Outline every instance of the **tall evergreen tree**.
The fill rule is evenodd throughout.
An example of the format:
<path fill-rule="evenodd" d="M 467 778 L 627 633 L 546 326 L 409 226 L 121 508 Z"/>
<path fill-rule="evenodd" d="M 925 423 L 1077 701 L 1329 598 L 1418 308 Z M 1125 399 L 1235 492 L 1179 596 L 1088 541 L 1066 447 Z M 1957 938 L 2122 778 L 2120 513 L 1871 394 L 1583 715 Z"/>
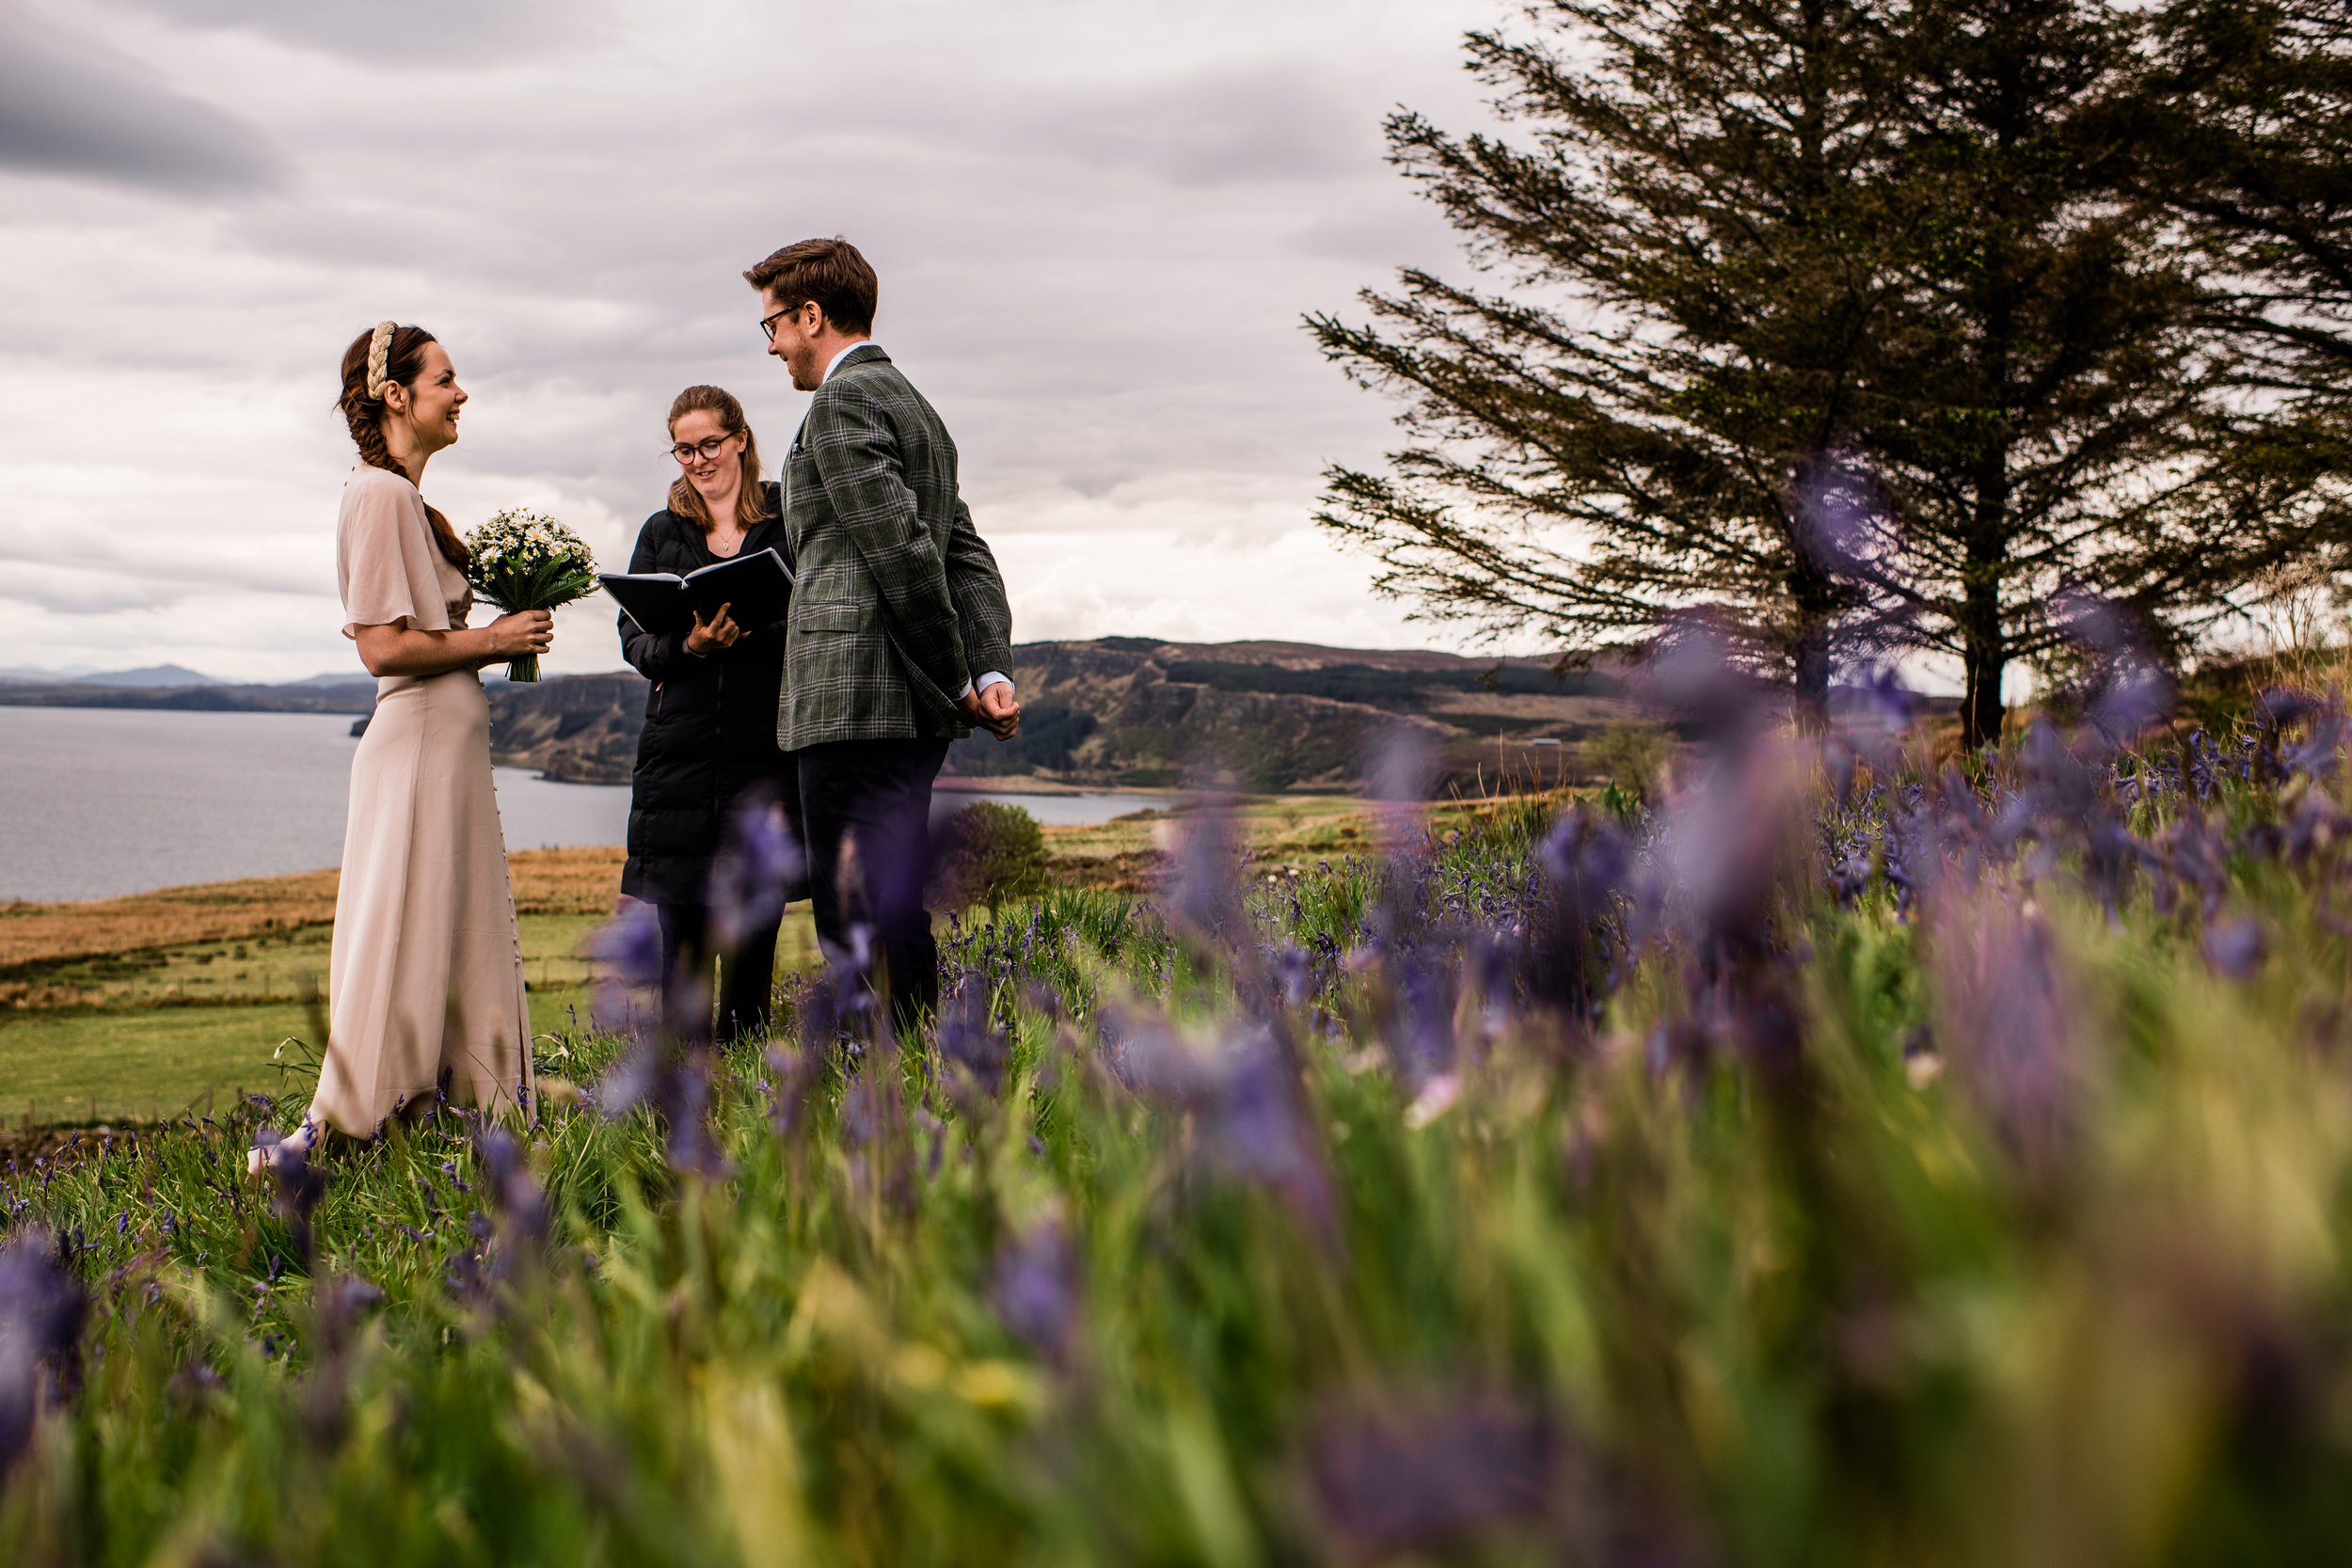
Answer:
<path fill-rule="evenodd" d="M 1389 120 L 1391 157 L 1444 209 L 1493 287 L 1478 288 L 1407 270 L 1397 293 L 1365 294 L 1371 324 L 1309 318 L 1323 350 L 1365 384 L 1403 395 L 1412 445 L 1382 474 L 1333 469 L 1323 523 L 1378 556 L 1383 589 L 1417 601 L 1421 612 L 1494 632 L 1539 631 L 1585 653 L 1646 638 L 1665 610 L 1703 603 L 1725 610 L 1757 653 L 1794 675 L 1804 705 L 1818 711 L 1829 679 L 1833 636 L 1867 636 L 1885 606 L 1869 589 L 1867 491 L 1842 456 L 1854 429 L 1873 422 L 1863 365 L 1888 298 L 1884 242 L 1917 220 L 1888 199 L 1885 119 L 1868 61 L 1884 51 L 1880 6 L 1834 0 L 1558 0 L 1534 39 L 1471 34 L 1470 60 L 1527 141 L 1452 135 L 1410 111 Z"/>
<path fill-rule="evenodd" d="M 2174 0 L 2153 17 L 2153 65 L 2127 129 L 2141 148 L 2139 193 L 2180 216 L 2210 264 L 2214 331 L 2232 346 L 2233 377 L 2247 395 L 2228 433 L 2249 514 L 2270 523 L 2285 522 L 2308 564 L 2340 573 L 2352 563 L 2352 8 L 2342 0 Z"/>
<path fill-rule="evenodd" d="M 2186 258 L 2167 248 L 2161 219 L 2122 198 L 2135 151 L 2112 107 L 2137 86 L 2134 21 L 2100 0 L 1915 0 L 1889 64 L 1904 84 L 1899 183 L 1935 217 L 1922 243 L 1900 261 L 1907 277 L 1901 330 L 1881 341 L 1878 365 L 1888 415 L 1862 441 L 1904 523 L 1907 578 L 1918 597 L 1920 642 L 1956 657 L 1963 675 L 1963 736 L 1973 747 L 1999 736 L 2008 667 L 2058 648 L 2066 635 L 2050 608 L 2074 588 L 2127 605 L 2148 627 L 2185 638 L 2258 563 L 2213 490 L 2214 467 L 2200 444 L 2217 398 L 2217 367 L 2200 330 L 2202 295 Z"/>
<path fill-rule="evenodd" d="M 1324 350 L 1367 382 L 1406 395 L 1406 425 L 1421 439 L 1380 475 L 1333 470 L 1324 522 L 1380 555 L 1384 587 L 1489 629 L 1541 629 L 1574 643 L 1636 641 L 1661 608 L 1703 602 L 1729 607 L 1817 694 L 1840 627 L 1902 637 L 1957 659 L 1964 677 L 1963 733 L 1972 746 L 1998 736 L 2006 670 L 2061 642 L 2050 608 L 2067 587 L 2097 592 L 2185 639 L 2276 550 L 2222 502 L 2201 443 L 2223 380 L 2201 321 L 2207 298 L 2159 215 L 2127 198 L 2136 149 L 2114 107 L 2139 81 L 2133 16 L 2092 0 L 1903 0 L 1873 6 L 1765 0 L 1550 0 L 1535 42 L 1473 34 L 1470 55 L 1529 142 L 1449 135 L 1410 113 L 1391 119 L 1391 154 L 1443 207 L 1499 289 L 1483 293 L 1410 271 L 1363 327 L 1311 317 Z"/>

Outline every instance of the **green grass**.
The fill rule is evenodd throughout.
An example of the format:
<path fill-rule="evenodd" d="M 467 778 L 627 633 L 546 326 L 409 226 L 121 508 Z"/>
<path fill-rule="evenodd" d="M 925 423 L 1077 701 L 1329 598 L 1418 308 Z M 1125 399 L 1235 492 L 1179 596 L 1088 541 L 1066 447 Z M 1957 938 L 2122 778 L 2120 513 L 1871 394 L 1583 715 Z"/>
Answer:
<path fill-rule="evenodd" d="M 1761 896 L 1723 942 L 1689 926 L 1645 948 L 1590 1016 L 1566 1006 L 1573 948 L 1537 945 L 1540 972 L 1497 971 L 1488 943 L 1566 896 L 1533 864 L 1541 814 L 1519 806 L 1438 838 L 1423 864 L 1252 878 L 1248 903 L 1060 891 L 986 925 L 950 955 L 988 1010 L 930 1040 L 839 1050 L 793 1027 L 712 1064 L 708 1169 L 678 1168 L 653 1112 L 554 1104 L 505 1167 L 502 1143 L 453 1117 L 328 1150 L 318 1207 L 302 1222 L 239 1177 L 255 1117 L 238 1114 L 0 1173 L 8 1222 L 56 1237 L 93 1309 L 23 1461 L 0 1486 L 0 1560 L 29 1565 L 335 1560 L 401 1564 L 1161 1564 L 1677 1562 L 1935 1568 L 2333 1560 L 2352 1528 L 2352 1033 L 2343 1005 L 2352 946 L 2323 893 L 2352 873 L 2352 838 L 2335 832 L 2301 860 L 2232 837 L 2215 915 L 2260 920 L 2264 949 L 2234 979 L 2205 959 L 2200 902 L 2140 881 L 2105 904 L 2053 863 L 1946 885 L 1905 910 L 1885 883 L 1836 903 L 1797 857 L 1753 871 Z M 2303 809 L 2315 786 L 2217 806 L 2232 834 Z M 621 1043 L 564 1034 L 564 1075 L 591 1083 Z"/>
<path fill-rule="evenodd" d="M 209 1110 L 245 1090 L 278 1093 L 290 1082 L 275 1064 L 281 1041 L 311 1038 L 313 1027 L 301 1004 L 261 1004 L 132 1008 L 36 1015 L 0 1022 L 0 1122 L 76 1123 L 168 1118 L 193 1107 Z M 549 1033 L 567 1026 L 574 1007 L 584 1013 L 587 991 L 578 985 L 529 993 L 533 1032 Z M 281 1059 L 299 1063 L 303 1053 L 295 1048 Z"/>
<path fill-rule="evenodd" d="M 295 1001 L 326 987 L 330 956 L 331 926 L 313 925 L 232 942 L 211 942 L 18 967 L 9 977 L 54 993 L 46 1011 L 72 1006 L 128 1008 L 171 1004 Z M 518 922 L 529 984 L 550 989 L 583 986 L 590 975 L 583 942 L 603 922 L 596 914 L 533 914 L 522 915 Z"/>
<path fill-rule="evenodd" d="M 240 1090 L 274 1092 L 285 1080 L 273 1062 L 282 1041 L 311 1038 L 315 1032 L 300 997 L 326 981 L 331 928 L 315 925 L 233 942 L 210 942 L 17 969 L 11 974 L 69 1005 L 0 1010 L 0 1125 L 25 1122 L 80 1124 L 103 1120 L 148 1120 L 231 1098 Z M 590 969 L 582 945 L 603 918 L 579 914 L 525 914 L 519 920 L 534 1033 L 554 1033 L 583 1006 Z M 813 927 L 804 906 L 790 912 L 778 948 L 780 972 L 805 970 L 818 961 Z"/>
<path fill-rule="evenodd" d="M 0 974 L 29 993 L 30 1006 L 0 1008 L 0 1124 L 148 1119 L 281 1082 L 272 1059 L 281 1041 L 313 1033 L 301 1000 L 326 984 L 332 927 L 312 923 L 237 940 L 131 949 L 70 961 L 20 964 Z M 1364 847 L 1361 802 L 1337 796 L 1251 797 L 1241 803 L 1244 834 L 1270 862 L 1306 863 Z M 546 1033 L 581 995 L 590 976 L 582 943 L 606 917 L 588 913 L 525 913 L 519 921 L 534 1029 Z M 1057 855 L 1133 858 L 1153 847 L 1158 818 L 1049 832 Z M 778 947 L 779 974 L 809 972 L 820 963 L 807 907 L 790 911 Z"/>

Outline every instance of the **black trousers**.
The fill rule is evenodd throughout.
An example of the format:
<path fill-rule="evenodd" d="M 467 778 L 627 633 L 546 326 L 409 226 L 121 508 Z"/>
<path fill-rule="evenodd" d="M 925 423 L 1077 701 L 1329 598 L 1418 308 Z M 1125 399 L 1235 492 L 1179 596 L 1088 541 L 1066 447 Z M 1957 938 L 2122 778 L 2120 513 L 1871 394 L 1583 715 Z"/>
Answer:
<path fill-rule="evenodd" d="M 707 905 L 657 905 L 662 951 L 661 1007 L 665 1030 L 675 1039 L 699 1042 L 713 1038 L 711 1006 L 715 990 L 718 1042 L 724 1043 L 769 1031 L 772 1022 L 773 962 L 781 919 L 747 932 L 734 951 L 715 951 Z M 716 986 L 711 985 L 714 963 L 718 974 Z"/>
<path fill-rule="evenodd" d="M 817 934 L 829 958 L 837 960 L 850 951 L 853 927 L 866 927 L 872 943 L 869 985 L 887 998 L 901 1029 L 936 1007 L 939 991 L 938 951 L 923 899 L 931 863 L 929 821 L 932 786 L 946 755 L 947 740 L 841 741 L 803 748 L 797 752 L 802 808 Z"/>

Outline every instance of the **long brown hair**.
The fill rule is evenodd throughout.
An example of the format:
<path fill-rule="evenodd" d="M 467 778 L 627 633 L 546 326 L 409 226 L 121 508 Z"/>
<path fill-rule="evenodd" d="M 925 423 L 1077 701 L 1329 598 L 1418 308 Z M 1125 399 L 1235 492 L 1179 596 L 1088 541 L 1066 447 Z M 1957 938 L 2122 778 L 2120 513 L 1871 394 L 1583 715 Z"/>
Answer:
<path fill-rule="evenodd" d="M 387 410 L 384 398 L 368 396 L 368 361 L 373 328 L 361 331 L 347 349 L 342 360 L 342 391 L 337 404 L 345 417 L 354 442 L 365 463 L 409 479 L 411 475 L 389 454 L 381 425 Z M 422 371 L 422 349 L 437 341 L 429 331 L 413 325 L 399 325 L 389 337 L 385 382 L 410 385 Z M 469 563 L 469 551 L 443 514 L 427 502 L 425 508 L 439 550 L 453 563 L 462 569 Z"/>
<path fill-rule="evenodd" d="M 699 385 L 688 387 L 675 399 L 666 420 L 675 439 L 675 424 L 686 413 L 698 410 L 714 414 L 726 436 L 742 435 L 745 439 L 740 458 L 741 479 L 736 510 L 738 527 L 747 531 L 767 516 L 767 507 L 761 465 L 755 438 L 749 427 L 740 403 L 730 393 L 716 386 Z M 707 534 L 716 525 L 701 494 L 682 471 L 668 492 L 668 510 L 692 521 Z"/>

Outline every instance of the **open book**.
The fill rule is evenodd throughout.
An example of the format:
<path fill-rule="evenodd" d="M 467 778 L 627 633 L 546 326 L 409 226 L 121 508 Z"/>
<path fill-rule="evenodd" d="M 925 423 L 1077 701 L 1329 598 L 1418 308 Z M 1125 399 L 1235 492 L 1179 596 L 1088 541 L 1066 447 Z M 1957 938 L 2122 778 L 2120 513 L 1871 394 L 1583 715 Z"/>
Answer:
<path fill-rule="evenodd" d="M 696 615 L 708 621 L 722 604 L 729 605 L 730 619 L 749 631 L 785 619 L 795 577 L 774 549 L 768 548 L 715 562 L 681 577 L 673 573 L 600 574 L 597 581 L 642 629 L 655 634 L 690 629 Z"/>

